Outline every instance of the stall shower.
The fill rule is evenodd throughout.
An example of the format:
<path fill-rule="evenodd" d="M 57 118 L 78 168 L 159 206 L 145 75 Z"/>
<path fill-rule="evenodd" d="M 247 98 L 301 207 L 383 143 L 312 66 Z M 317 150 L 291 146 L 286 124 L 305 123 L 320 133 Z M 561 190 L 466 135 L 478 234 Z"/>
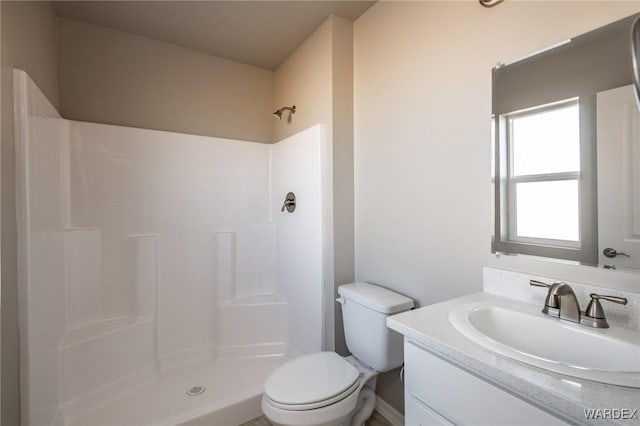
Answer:
<path fill-rule="evenodd" d="M 273 145 L 73 121 L 62 119 L 25 72 L 15 70 L 19 239 L 19 299 L 20 303 L 22 416 L 24 425 L 112 425 L 237 424 L 259 415 L 259 398 L 264 378 L 288 357 L 323 350 L 323 230 L 322 127 L 316 125 Z M 296 193 L 296 211 L 280 210 L 288 192 Z"/>

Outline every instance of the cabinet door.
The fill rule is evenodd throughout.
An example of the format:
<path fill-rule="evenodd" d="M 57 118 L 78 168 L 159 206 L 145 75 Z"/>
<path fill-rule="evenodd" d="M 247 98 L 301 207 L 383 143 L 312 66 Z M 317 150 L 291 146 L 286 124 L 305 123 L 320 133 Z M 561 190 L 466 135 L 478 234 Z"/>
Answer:
<path fill-rule="evenodd" d="M 453 426 L 453 424 L 429 407 L 409 395 L 405 401 L 405 426 Z"/>
<path fill-rule="evenodd" d="M 523 425 L 562 425 L 567 424 L 558 418 L 468 372 L 405 340 L 405 388 L 406 402 L 411 403 L 410 397 L 422 402 L 432 410 L 456 425 L 506 425 L 510 426 Z"/>

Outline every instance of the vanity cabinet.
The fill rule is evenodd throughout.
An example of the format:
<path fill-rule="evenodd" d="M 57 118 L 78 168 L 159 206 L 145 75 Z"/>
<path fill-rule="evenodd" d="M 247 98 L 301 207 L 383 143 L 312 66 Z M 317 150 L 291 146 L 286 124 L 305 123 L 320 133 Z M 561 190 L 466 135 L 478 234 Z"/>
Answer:
<path fill-rule="evenodd" d="M 464 370 L 405 339 L 404 349 L 405 365 L 405 426 L 452 425 L 561 425 L 567 424 L 556 417 Z"/>

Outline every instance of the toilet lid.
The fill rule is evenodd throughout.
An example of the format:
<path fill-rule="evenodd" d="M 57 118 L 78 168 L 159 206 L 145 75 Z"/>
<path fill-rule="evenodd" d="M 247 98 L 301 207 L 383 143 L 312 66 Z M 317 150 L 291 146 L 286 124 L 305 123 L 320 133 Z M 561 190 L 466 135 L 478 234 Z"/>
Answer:
<path fill-rule="evenodd" d="M 271 400 L 280 404 L 293 405 L 306 405 L 328 400 L 348 391 L 352 391 L 359 378 L 359 371 L 352 365 L 334 352 L 321 352 L 300 357 L 286 363 L 274 371 L 268 378 L 265 384 L 265 394 Z"/>

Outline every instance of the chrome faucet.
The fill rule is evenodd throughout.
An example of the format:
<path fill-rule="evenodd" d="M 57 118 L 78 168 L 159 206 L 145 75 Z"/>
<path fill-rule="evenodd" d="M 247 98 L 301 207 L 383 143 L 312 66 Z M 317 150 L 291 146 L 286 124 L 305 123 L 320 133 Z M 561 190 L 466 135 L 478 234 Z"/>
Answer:
<path fill-rule="evenodd" d="M 595 294 L 595 293 L 590 294 L 591 299 L 585 312 L 581 312 L 578 300 L 572 288 L 564 282 L 560 282 L 549 284 L 534 280 L 530 280 L 530 285 L 532 286 L 548 288 L 548 292 L 542 312 L 546 314 L 554 317 L 588 326 L 599 328 L 608 328 L 609 326 L 606 320 L 603 308 L 598 300 L 605 300 L 625 305 L 627 304 L 627 299 L 623 297 L 612 296 Z"/>
<path fill-rule="evenodd" d="M 567 284 L 562 282 L 558 282 L 550 285 L 536 280 L 530 280 L 530 285 L 533 286 L 548 288 L 548 292 L 542 312 L 548 315 L 574 322 L 580 322 L 580 310 L 579 303 L 575 294 L 571 287 Z"/>

